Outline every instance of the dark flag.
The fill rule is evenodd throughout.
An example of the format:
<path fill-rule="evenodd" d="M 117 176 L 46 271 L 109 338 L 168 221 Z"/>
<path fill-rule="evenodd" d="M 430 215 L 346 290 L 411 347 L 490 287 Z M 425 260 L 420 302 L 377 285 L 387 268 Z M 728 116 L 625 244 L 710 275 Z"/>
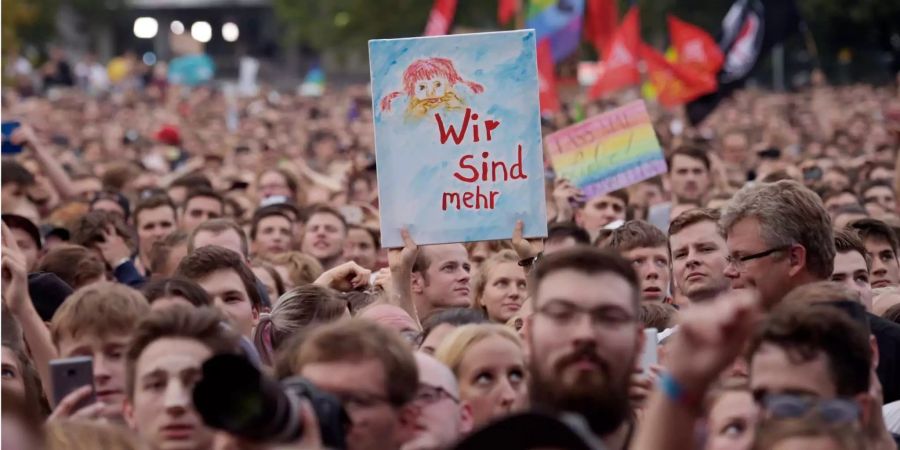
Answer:
<path fill-rule="evenodd" d="M 696 99 L 687 105 L 688 118 L 692 124 L 699 124 L 715 109 L 719 102 L 744 84 L 745 80 L 764 55 L 770 51 L 772 47 L 782 42 L 799 29 L 801 20 L 794 0 L 736 0 L 731 7 L 723 20 L 719 43 L 725 58 L 722 66 L 717 75 L 719 90 Z"/>

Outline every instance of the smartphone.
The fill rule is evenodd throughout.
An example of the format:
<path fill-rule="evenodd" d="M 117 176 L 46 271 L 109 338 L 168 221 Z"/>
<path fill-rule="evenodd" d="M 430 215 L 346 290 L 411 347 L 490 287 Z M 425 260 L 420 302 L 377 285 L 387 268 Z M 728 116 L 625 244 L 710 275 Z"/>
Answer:
<path fill-rule="evenodd" d="M 822 169 L 816 165 L 812 167 L 808 167 L 803 170 L 803 174 L 804 180 L 811 181 L 816 181 L 821 179 L 823 175 Z"/>
<path fill-rule="evenodd" d="M 21 153 L 23 150 L 23 145 L 17 145 L 12 143 L 10 139 L 14 131 L 21 126 L 21 123 L 17 121 L 10 121 L 4 122 L 0 126 L 2 129 L 2 154 L 4 155 Z"/>
<path fill-rule="evenodd" d="M 645 338 L 640 360 L 641 368 L 644 373 L 648 371 L 650 366 L 658 364 L 658 354 L 657 350 L 658 346 L 658 332 L 656 328 L 644 328 L 644 335 Z"/>
<path fill-rule="evenodd" d="M 53 391 L 53 404 L 58 405 L 66 395 L 84 386 L 91 386 L 91 395 L 75 406 L 75 411 L 95 402 L 96 398 L 95 390 L 93 384 L 93 366 L 92 357 L 82 356 L 68 358 L 56 359 L 49 361 Z"/>

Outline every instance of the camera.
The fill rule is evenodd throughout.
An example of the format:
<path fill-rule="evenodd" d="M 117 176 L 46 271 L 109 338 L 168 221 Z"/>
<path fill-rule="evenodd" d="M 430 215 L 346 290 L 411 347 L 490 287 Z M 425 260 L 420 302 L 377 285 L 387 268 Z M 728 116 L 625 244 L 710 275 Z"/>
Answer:
<path fill-rule="evenodd" d="M 279 382 L 263 374 L 246 359 L 237 355 L 224 354 L 213 356 L 202 365 L 202 378 L 194 388 L 193 397 L 196 408 L 207 425 L 249 441 L 260 443 L 291 443 L 302 437 L 305 425 L 302 421 L 301 399 L 308 399 L 318 420 L 323 445 L 327 448 L 346 449 L 346 429 L 350 421 L 337 397 L 318 389 L 303 377 L 292 377 Z"/>

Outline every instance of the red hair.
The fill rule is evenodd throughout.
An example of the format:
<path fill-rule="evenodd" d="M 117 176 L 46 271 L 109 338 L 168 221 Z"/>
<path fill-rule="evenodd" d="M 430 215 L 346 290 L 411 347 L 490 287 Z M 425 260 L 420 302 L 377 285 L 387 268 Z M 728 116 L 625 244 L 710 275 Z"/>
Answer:
<path fill-rule="evenodd" d="M 430 79 L 439 76 L 446 78 L 452 87 L 458 83 L 462 83 L 469 87 L 474 93 L 480 93 L 484 91 L 484 87 L 480 84 L 465 80 L 459 75 L 450 59 L 444 58 L 429 58 L 416 60 L 407 67 L 403 74 L 403 92 L 395 91 L 382 98 L 380 106 L 382 110 L 390 110 L 390 105 L 392 101 L 403 93 L 410 97 L 414 96 L 415 88 L 415 83 L 424 79 Z"/>

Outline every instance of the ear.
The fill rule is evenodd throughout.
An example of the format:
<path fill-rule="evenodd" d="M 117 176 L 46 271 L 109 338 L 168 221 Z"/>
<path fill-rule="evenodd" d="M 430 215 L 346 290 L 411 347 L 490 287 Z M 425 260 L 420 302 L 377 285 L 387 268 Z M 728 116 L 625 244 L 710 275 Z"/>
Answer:
<path fill-rule="evenodd" d="M 417 272 L 412 272 L 410 278 L 411 288 L 412 294 L 423 294 L 425 285 L 424 278 L 421 273 Z"/>
<path fill-rule="evenodd" d="M 873 408 L 881 408 L 881 405 L 875 400 L 869 392 L 858 394 L 852 398 L 858 405 L 860 408 L 860 422 L 863 428 L 868 428 L 872 425 L 871 422 L 879 417 L 881 415 L 873 414 Z"/>
<path fill-rule="evenodd" d="M 125 398 L 123 405 L 123 416 L 129 428 L 136 431 L 136 422 L 134 418 L 134 411 L 131 399 Z"/>
<path fill-rule="evenodd" d="M 420 413 L 420 409 L 413 401 L 398 410 L 398 426 L 396 430 L 396 438 L 398 442 L 404 442 L 408 441 L 414 437 L 416 433 L 416 423 Z"/>
<path fill-rule="evenodd" d="M 583 219 L 582 208 L 575 208 L 574 211 L 574 220 L 576 224 L 580 227 L 584 228 Z"/>
<path fill-rule="evenodd" d="M 806 249 L 801 245 L 794 245 L 789 250 L 788 258 L 789 266 L 789 275 L 794 276 L 802 270 L 808 268 L 807 259 L 808 254 Z"/>
<path fill-rule="evenodd" d="M 258 324 L 259 320 L 260 312 L 258 308 L 254 306 L 252 307 L 251 307 L 253 322 L 254 327 Z"/>
<path fill-rule="evenodd" d="M 461 435 L 466 435 L 471 432 L 474 427 L 474 418 L 471 405 L 466 401 L 461 401 L 459 415 L 460 413 L 460 431 L 459 429 Z"/>
<path fill-rule="evenodd" d="M 877 341 L 873 334 L 870 334 L 869 339 L 869 343 L 872 353 L 872 370 L 874 370 L 878 367 L 880 360 L 880 355 L 878 346 Z"/>

